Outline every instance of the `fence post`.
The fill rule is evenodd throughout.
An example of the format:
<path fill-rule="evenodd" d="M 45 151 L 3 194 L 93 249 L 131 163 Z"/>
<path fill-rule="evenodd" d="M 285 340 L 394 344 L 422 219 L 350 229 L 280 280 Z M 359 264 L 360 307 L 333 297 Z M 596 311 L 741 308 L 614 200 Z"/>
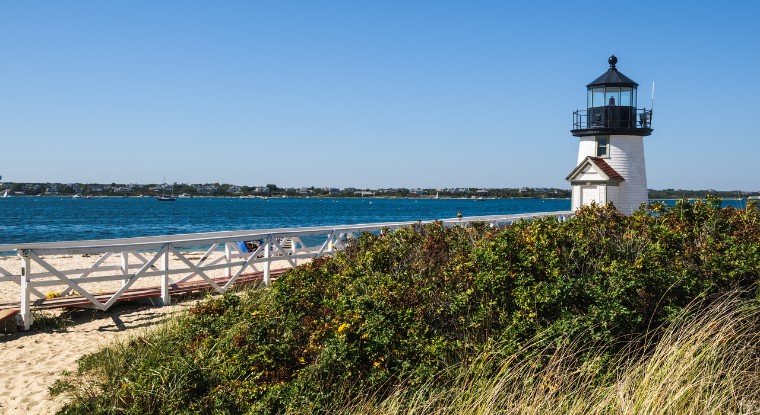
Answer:
<path fill-rule="evenodd" d="M 270 236 L 265 239 L 265 246 L 264 253 L 266 260 L 264 267 L 264 271 L 263 280 L 265 285 L 270 285 L 271 256 L 271 244 L 274 237 Z"/>
<path fill-rule="evenodd" d="M 296 256 L 297 254 L 297 247 L 298 243 L 296 241 L 296 237 L 291 237 L 291 242 L 290 255 Z M 296 267 L 298 266 L 298 262 L 299 262 L 298 258 L 292 258 L 293 262 Z"/>
<path fill-rule="evenodd" d="M 20 293 L 21 298 L 20 305 L 20 314 L 24 331 L 30 330 L 33 320 L 30 307 L 31 304 L 30 299 L 30 271 L 31 261 L 27 254 L 26 250 L 22 250 L 18 254 L 21 260 Z"/>
<path fill-rule="evenodd" d="M 129 273 L 129 262 L 128 255 L 129 255 L 128 251 L 122 251 L 121 256 L 122 256 L 121 261 L 122 273 L 125 277 L 122 283 L 122 286 L 128 283 L 129 279 L 128 277 Z"/>
<path fill-rule="evenodd" d="M 232 277 L 230 262 L 231 264 L 231 254 L 232 254 L 230 246 L 230 242 L 226 242 L 224 245 L 225 247 L 225 259 L 227 264 L 226 273 L 228 277 Z"/>
<path fill-rule="evenodd" d="M 168 244 L 164 247 L 165 251 L 162 259 L 164 272 L 162 276 L 161 285 L 161 296 L 162 306 L 169 306 L 171 303 L 171 299 L 169 291 L 169 248 L 168 250 L 169 245 Z"/>

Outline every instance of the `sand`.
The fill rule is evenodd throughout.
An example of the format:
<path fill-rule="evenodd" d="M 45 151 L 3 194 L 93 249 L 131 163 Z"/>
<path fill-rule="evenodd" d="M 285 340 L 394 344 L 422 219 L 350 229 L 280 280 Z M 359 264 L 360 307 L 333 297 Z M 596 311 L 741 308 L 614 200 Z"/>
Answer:
<path fill-rule="evenodd" d="M 76 361 L 85 354 L 97 351 L 102 346 L 115 340 L 128 338 L 162 322 L 173 313 L 188 307 L 192 302 L 186 302 L 167 307 L 131 306 L 117 305 L 105 312 L 79 311 L 70 314 L 71 324 L 65 331 L 47 332 L 33 331 L 17 333 L 0 337 L 0 355 L 4 359 L 3 372 L 0 376 L 0 414 L 53 414 L 63 403 L 59 398 L 53 399 L 48 392 L 48 388 L 59 378 L 64 370 L 72 371 L 76 369 Z"/>
<path fill-rule="evenodd" d="M 173 314 L 186 309 L 198 300 L 175 303 L 167 307 L 157 307 L 135 304 L 116 304 L 107 311 L 82 310 L 50 311 L 56 315 L 65 315 L 69 326 L 64 330 L 37 330 L 0 335 L 0 355 L 4 359 L 0 376 L 0 414 L 52 414 L 62 406 L 61 397 L 52 398 L 47 391 L 65 370 L 72 371 L 76 369 L 76 361 L 85 354 L 97 351 L 100 347 L 114 341 L 121 340 L 137 335 L 163 322 Z M 87 267 L 97 260 L 97 256 L 70 255 L 43 258 L 58 268 L 67 267 L 74 269 Z M 0 304 L 19 306 L 19 288 L 14 282 L 0 282 Z M 0 267 L 16 274 L 19 268 L 19 259 L 15 257 L 0 257 Z M 104 291 L 115 291 L 119 286 L 119 282 L 98 282 L 87 288 L 93 292 Z M 157 285 L 157 280 L 147 280 L 135 282 L 135 287 Z M 53 286 L 44 288 L 43 293 L 62 290 L 65 286 Z M 287 262 L 282 261 L 272 264 L 274 268 L 285 267 Z M 115 257 L 114 263 L 121 261 Z"/>

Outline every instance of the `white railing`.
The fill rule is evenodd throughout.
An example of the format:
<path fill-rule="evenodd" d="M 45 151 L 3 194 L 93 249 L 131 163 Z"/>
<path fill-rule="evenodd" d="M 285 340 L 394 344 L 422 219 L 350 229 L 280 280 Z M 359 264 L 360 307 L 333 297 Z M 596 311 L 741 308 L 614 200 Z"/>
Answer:
<path fill-rule="evenodd" d="M 44 306 L 48 298 L 78 295 L 86 299 L 86 306 L 105 311 L 132 288 L 142 284 L 160 285 L 159 304 L 166 305 L 171 303 L 170 290 L 190 281 L 199 281 L 207 284 L 218 293 L 225 293 L 245 272 L 260 273 L 264 284 L 270 284 L 273 268 L 297 266 L 299 262 L 330 254 L 341 248 L 347 239 L 356 237 L 359 233 L 392 230 L 414 224 L 429 223 L 434 221 L 412 221 L 351 225 L 271 229 L 102 240 L 0 245 L 0 252 L 16 251 L 21 263 L 19 273 L 14 273 L 0 267 L 0 282 L 14 282 L 20 287 L 20 315 L 22 327 L 27 331 L 32 325 L 31 306 Z M 478 222 L 482 222 L 495 226 L 522 220 L 553 216 L 562 220 L 573 215 L 571 211 L 523 214 L 465 217 L 441 220 L 445 226 L 454 226 Z M 104 294 L 102 284 L 116 284 L 117 289 Z M 78 266 L 71 257 L 81 255 Z M 246 247 L 244 241 L 255 242 Z M 62 257 L 69 257 L 69 261 L 61 261 Z"/>

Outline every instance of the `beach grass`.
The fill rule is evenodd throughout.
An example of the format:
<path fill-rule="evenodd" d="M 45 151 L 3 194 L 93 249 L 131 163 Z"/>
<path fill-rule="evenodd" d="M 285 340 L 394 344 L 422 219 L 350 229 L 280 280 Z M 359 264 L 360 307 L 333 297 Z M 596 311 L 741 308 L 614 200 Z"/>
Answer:
<path fill-rule="evenodd" d="M 528 345 L 518 353 L 503 356 L 496 354 L 483 354 L 471 365 L 454 369 L 457 373 L 456 380 L 443 390 L 432 384 L 416 389 L 399 386 L 390 397 L 377 401 L 369 396 L 346 412 L 357 414 L 437 414 L 502 414 L 631 415 L 652 414 L 752 414 L 760 412 L 760 308 L 757 301 L 744 301 L 730 295 L 695 314 L 690 307 L 680 314 L 654 338 L 661 339 L 655 342 L 644 337 L 615 355 L 609 363 L 597 364 L 609 358 L 602 348 L 586 348 L 568 338 L 561 339 L 561 346 L 550 351 L 536 346 L 545 343 L 540 341 Z M 501 362 L 497 371 L 482 371 L 483 363 L 494 359 Z"/>

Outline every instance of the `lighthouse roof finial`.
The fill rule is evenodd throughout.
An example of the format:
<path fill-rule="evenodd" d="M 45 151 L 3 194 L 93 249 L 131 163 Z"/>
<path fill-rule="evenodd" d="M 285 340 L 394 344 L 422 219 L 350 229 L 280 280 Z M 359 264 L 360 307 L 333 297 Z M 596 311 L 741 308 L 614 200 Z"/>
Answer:
<path fill-rule="evenodd" d="M 587 88 L 602 87 L 637 87 L 639 85 L 616 69 L 617 57 L 613 54 L 608 59 L 610 67 L 606 72 L 589 84 L 588 83 Z"/>

